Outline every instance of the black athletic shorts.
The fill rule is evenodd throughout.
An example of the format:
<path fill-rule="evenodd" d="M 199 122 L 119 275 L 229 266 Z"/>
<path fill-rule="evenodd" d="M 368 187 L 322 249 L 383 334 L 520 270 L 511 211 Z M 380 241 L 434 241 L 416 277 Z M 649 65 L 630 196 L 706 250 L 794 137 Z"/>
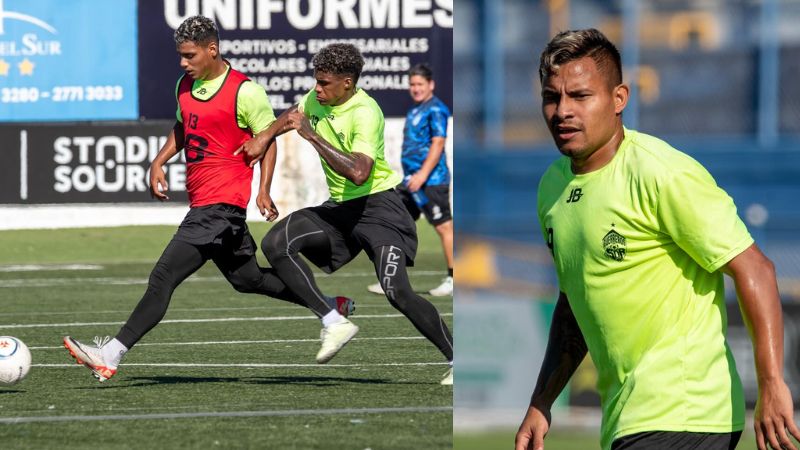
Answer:
<path fill-rule="evenodd" d="M 339 203 L 329 200 L 318 206 L 302 209 L 292 214 L 301 214 L 309 218 L 326 232 L 331 245 L 331 255 L 318 255 L 302 252 L 313 264 L 328 273 L 332 273 L 356 257 L 362 249 L 374 260 L 374 249 L 386 245 L 391 245 L 401 248 L 406 255 L 407 265 L 412 267 L 417 248 L 416 226 L 403 205 L 399 195 L 394 189 L 380 192 Z"/>
<path fill-rule="evenodd" d="M 445 185 L 425 186 L 421 189 L 429 201 L 420 208 L 414 200 L 411 193 L 404 184 L 400 184 L 396 188 L 401 197 L 406 208 L 415 221 L 419 218 L 420 214 L 424 214 L 428 222 L 435 226 L 446 222 L 452 220 L 450 201 L 450 185 Z"/>
<path fill-rule="evenodd" d="M 205 206 L 191 208 L 180 225 L 173 239 L 197 246 L 211 244 L 224 245 L 236 256 L 246 256 L 255 255 L 257 247 L 246 225 L 246 210 L 236 206 L 225 204 L 214 204 Z"/>
<path fill-rule="evenodd" d="M 669 432 L 663 431 L 652 431 L 633 434 L 616 439 L 612 444 L 612 450 L 732 450 L 736 448 L 742 433 L 741 431 L 726 433 Z"/>

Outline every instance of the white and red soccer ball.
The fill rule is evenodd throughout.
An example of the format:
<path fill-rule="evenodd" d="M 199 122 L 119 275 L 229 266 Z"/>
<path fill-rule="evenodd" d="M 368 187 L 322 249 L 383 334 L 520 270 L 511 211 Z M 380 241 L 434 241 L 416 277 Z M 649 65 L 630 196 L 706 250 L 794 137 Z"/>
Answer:
<path fill-rule="evenodd" d="M 0 385 L 12 385 L 24 379 L 30 369 L 31 363 L 31 355 L 27 346 L 20 340 L 16 338 L 8 336 L 0 336 Z"/>

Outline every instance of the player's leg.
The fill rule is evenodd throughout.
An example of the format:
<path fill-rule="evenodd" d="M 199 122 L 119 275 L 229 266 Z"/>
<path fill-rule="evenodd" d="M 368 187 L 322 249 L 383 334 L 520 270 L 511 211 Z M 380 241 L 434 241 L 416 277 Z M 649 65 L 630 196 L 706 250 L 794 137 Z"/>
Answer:
<path fill-rule="evenodd" d="M 104 381 L 114 375 L 122 357 L 129 350 L 150 330 L 159 323 L 166 313 L 172 294 L 177 286 L 190 275 L 200 268 L 208 258 L 201 247 L 173 239 L 167 246 L 150 275 L 146 292 L 126 322 L 121 328 L 114 339 L 102 341 L 96 340 L 97 346 L 93 347 L 82 343 L 68 336 L 64 338 L 64 344 L 76 360 L 90 368 L 100 381 Z"/>
<path fill-rule="evenodd" d="M 317 362 L 322 363 L 329 361 L 357 333 L 358 328 L 350 322 L 329 304 L 326 297 L 321 291 L 315 281 L 313 273 L 307 263 L 300 257 L 301 253 L 320 267 L 327 265 L 337 268 L 332 262 L 334 258 L 331 239 L 337 239 L 333 230 L 325 230 L 308 216 L 309 212 L 302 210 L 290 215 L 271 229 L 262 241 L 262 250 L 279 277 L 293 294 L 304 302 L 306 306 L 322 319 L 323 329 L 321 334 L 322 346 L 317 355 Z M 344 259 L 349 260 L 353 257 L 348 255 Z"/>
<path fill-rule="evenodd" d="M 255 244 L 249 232 L 245 230 L 241 239 L 235 239 L 231 242 L 223 242 L 212 258 L 222 274 L 238 292 L 260 294 L 294 303 L 305 307 L 307 303 L 293 293 L 279 277 L 274 268 L 263 268 L 258 265 L 255 255 Z M 344 297 L 326 297 L 329 306 L 330 306 L 346 317 L 354 310 L 354 303 L 351 299 Z"/>
<path fill-rule="evenodd" d="M 395 188 L 401 199 L 403 204 L 415 223 L 421 215 L 422 211 L 414 200 L 404 183 L 402 183 Z M 380 282 L 368 285 L 367 290 L 375 294 L 385 295 Z"/>
<path fill-rule="evenodd" d="M 441 284 L 435 288 L 431 289 L 429 293 L 434 296 L 447 296 L 452 295 L 454 286 L 453 275 L 453 221 L 449 220 L 446 222 L 435 225 L 435 229 L 440 238 L 446 260 L 448 275 L 443 279 Z"/>
<path fill-rule="evenodd" d="M 389 245 L 383 245 L 372 250 L 372 257 L 376 272 L 387 298 L 391 304 L 408 318 L 418 331 L 436 346 L 450 363 L 453 359 L 452 334 L 433 304 L 415 293 L 411 287 L 406 268 L 406 255 L 400 247 Z"/>
<path fill-rule="evenodd" d="M 449 185 L 425 186 L 425 193 L 429 201 L 423 209 L 427 220 L 435 229 L 440 239 L 445 257 L 446 261 L 448 274 L 436 288 L 430 290 L 428 293 L 434 296 L 450 296 L 453 292 L 453 224 L 449 196 L 450 192 Z"/>
<path fill-rule="evenodd" d="M 741 436 L 742 431 L 726 433 L 680 432 L 650 431 L 624 436 L 615 440 L 612 444 L 612 450 L 732 450 L 736 448 Z"/>

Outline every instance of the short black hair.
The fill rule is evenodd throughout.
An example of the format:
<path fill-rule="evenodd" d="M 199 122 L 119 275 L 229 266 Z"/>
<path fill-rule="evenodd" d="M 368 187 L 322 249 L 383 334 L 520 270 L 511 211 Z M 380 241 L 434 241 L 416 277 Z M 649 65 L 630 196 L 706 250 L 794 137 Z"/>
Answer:
<path fill-rule="evenodd" d="M 351 44 L 343 43 L 334 43 L 323 48 L 312 58 L 311 63 L 315 71 L 340 75 L 350 75 L 353 79 L 353 84 L 357 83 L 364 65 L 364 59 L 357 47 Z"/>
<path fill-rule="evenodd" d="M 433 77 L 433 73 L 430 67 L 427 63 L 418 63 L 411 68 L 408 73 L 409 77 L 414 76 L 421 76 L 427 80 L 427 81 L 431 81 Z"/>
<path fill-rule="evenodd" d="M 174 33 L 174 39 L 177 45 L 179 45 L 187 41 L 196 43 L 206 45 L 212 42 L 219 43 L 219 32 L 214 22 L 210 19 L 200 15 L 195 15 L 184 20 Z"/>
<path fill-rule="evenodd" d="M 556 35 L 547 45 L 540 58 L 539 75 L 541 82 L 545 77 L 554 73 L 560 65 L 589 56 L 594 60 L 600 72 L 605 74 L 611 88 L 622 83 L 622 69 L 620 53 L 601 31 L 593 29 L 571 30 L 562 32 Z"/>

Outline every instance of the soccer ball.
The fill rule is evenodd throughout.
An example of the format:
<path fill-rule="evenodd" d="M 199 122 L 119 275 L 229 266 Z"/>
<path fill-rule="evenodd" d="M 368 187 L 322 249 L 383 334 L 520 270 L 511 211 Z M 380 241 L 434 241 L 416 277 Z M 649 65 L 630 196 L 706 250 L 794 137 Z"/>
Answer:
<path fill-rule="evenodd" d="M 0 336 L 0 384 L 5 385 L 12 385 L 22 380 L 27 374 L 31 365 L 31 355 L 27 346 L 20 340 L 16 338 L 8 336 Z"/>

